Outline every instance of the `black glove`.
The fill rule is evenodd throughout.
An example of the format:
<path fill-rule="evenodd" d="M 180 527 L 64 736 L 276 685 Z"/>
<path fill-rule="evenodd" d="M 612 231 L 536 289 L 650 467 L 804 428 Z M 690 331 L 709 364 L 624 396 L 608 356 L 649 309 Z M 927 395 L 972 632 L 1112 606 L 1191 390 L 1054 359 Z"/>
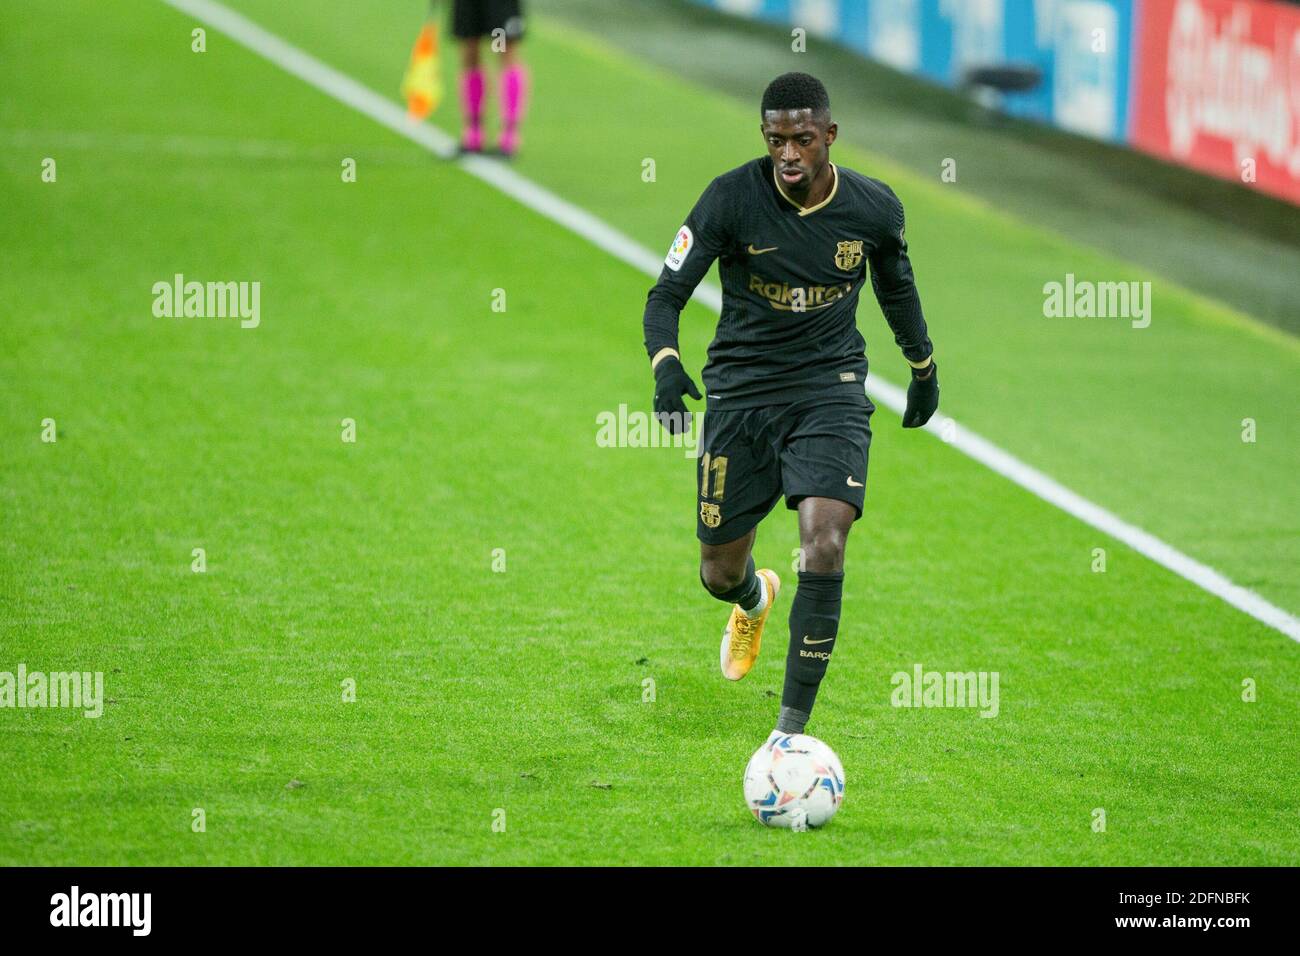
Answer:
<path fill-rule="evenodd" d="M 938 407 L 939 397 L 939 385 L 937 377 L 937 365 L 932 362 L 926 369 L 912 369 L 912 379 L 907 392 L 907 402 L 902 424 L 904 428 L 916 428 L 924 426 L 930 419 Z M 918 377 L 925 373 L 925 378 Z"/>
<path fill-rule="evenodd" d="M 654 407 L 656 418 L 665 429 L 674 434 L 684 432 L 689 426 L 689 412 L 682 398 L 685 393 L 698 400 L 703 397 L 677 357 L 668 354 L 654 369 L 655 380 Z"/>

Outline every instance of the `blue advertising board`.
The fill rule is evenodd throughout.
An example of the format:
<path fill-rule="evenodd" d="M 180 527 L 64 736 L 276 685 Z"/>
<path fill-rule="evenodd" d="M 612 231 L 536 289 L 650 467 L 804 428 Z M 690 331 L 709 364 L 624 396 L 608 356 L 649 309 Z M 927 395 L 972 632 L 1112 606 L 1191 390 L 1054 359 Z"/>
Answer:
<path fill-rule="evenodd" d="M 1044 77 L 1035 90 L 996 95 L 996 106 L 1009 114 L 1055 125 L 1101 139 L 1124 142 L 1127 138 L 1130 62 L 1133 52 L 1134 0 L 694 0 L 731 14 L 807 29 L 809 37 L 825 37 L 880 63 L 949 87 L 961 86 L 970 68 L 1012 64 L 1036 67 Z"/>

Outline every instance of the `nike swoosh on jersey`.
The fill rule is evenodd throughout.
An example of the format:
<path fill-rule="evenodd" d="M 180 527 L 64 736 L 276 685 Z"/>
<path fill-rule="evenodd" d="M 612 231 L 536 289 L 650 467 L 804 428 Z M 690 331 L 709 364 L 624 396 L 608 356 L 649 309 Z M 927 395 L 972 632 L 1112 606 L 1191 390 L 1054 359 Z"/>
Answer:
<path fill-rule="evenodd" d="M 848 476 L 846 480 L 848 486 L 853 487 L 864 487 L 864 482 L 857 482 L 851 477 L 853 476 Z"/>
<path fill-rule="evenodd" d="M 762 249 L 756 249 L 752 243 L 748 245 L 747 252 L 751 255 L 759 255 L 776 250 L 780 247 L 770 247 Z"/>

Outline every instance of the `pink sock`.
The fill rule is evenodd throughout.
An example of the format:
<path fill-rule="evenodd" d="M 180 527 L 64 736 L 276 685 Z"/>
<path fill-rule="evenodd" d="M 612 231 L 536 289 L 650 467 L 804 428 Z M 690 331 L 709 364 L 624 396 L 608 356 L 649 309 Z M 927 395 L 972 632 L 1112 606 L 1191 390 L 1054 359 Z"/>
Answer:
<path fill-rule="evenodd" d="M 526 111 L 528 92 L 528 72 L 522 64 L 516 64 L 504 70 L 501 75 L 502 97 L 501 105 L 503 125 L 500 143 L 502 149 L 507 152 L 514 152 L 518 147 L 520 139 L 518 129 Z"/>
<path fill-rule="evenodd" d="M 477 68 L 463 71 L 460 76 L 460 88 L 462 111 L 465 123 L 462 135 L 462 143 L 467 149 L 481 149 L 483 139 L 482 124 L 483 105 L 486 89 L 485 74 L 482 69 Z"/>

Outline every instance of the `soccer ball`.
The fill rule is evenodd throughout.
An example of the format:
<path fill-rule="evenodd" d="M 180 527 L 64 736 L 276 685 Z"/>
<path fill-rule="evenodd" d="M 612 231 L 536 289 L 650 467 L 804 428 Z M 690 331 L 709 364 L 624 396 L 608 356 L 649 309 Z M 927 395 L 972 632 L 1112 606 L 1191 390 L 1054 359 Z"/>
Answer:
<path fill-rule="evenodd" d="M 765 825 L 799 830 L 825 825 L 835 815 L 844 797 L 845 777 L 841 762 L 831 748 L 819 739 L 803 734 L 783 735 L 772 738 L 754 753 L 745 770 L 743 785 L 746 802 L 754 816 Z"/>

